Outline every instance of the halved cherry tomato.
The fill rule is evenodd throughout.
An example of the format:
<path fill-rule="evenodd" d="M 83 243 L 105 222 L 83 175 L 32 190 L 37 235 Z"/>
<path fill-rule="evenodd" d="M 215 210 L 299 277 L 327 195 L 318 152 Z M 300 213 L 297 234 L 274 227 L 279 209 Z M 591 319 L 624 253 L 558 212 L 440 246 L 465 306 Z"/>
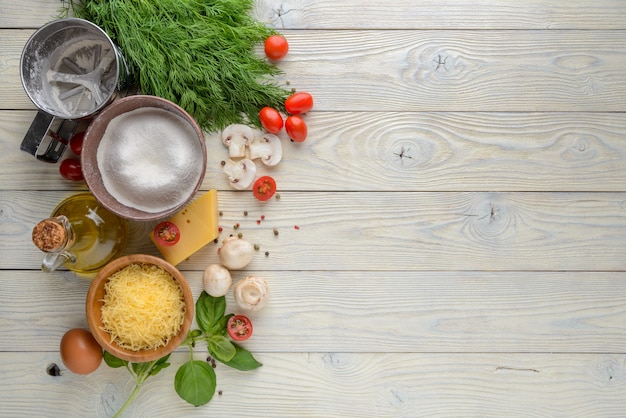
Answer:
<path fill-rule="evenodd" d="M 253 186 L 253 194 L 258 200 L 265 201 L 272 197 L 276 191 L 276 182 L 272 177 L 268 176 L 262 176 L 256 180 Z"/>
<path fill-rule="evenodd" d="M 227 323 L 227 331 L 229 335 L 233 340 L 238 341 L 242 341 L 246 340 L 251 337 L 253 330 L 252 324 L 249 318 L 243 315 L 235 315 L 230 317 Z"/>
<path fill-rule="evenodd" d="M 286 109 L 289 114 L 296 115 L 306 113 L 312 109 L 314 104 L 312 95 L 308 93 L 304 92 L 298 92 L 293 94 L 288 98 L 286 100 L 284 104 Z"/>
<path fill-rule="evenodd" d="M 78 133 L 71 137 L 69 141 L 69 145 L 72 151 L 75 155 L 80 155 L 82 151 L 83 144 L 85 135 L 85 131 Z"/>
<path fill-rule="evenodd" d="M 62 161 L 59 167 L 59 169 L 61 176 L 68 180 L 77 181 L 85 180 L 84 178 L 81 167 L 80 161 L 74 158 L 69 158 Z"/>
<path fill-rule="evenodd" d="M 168 221 L 160 222 L 154 229 L 153 234 L 155 240 L 159 245 L 166 246 L 173 246 L 179 241 L 180 237 L 180 231 L 178 227 L 173 223 Z"/>
<path fill-rule="evenodd" d="M 265 130 L 270 133 L 277 134 L 282 128 L 284 123 L 281 115 L 278 110 L 270 107 L 263 107 L 259 113 L 259 117 L 262 125 Z"/>
<path fill-rule="evenodd" d="M 287 40 L 283 37 L 279 35 L 272 35 L 265 39 L 264 46 L 265 53 L 267 57 L 273 60 L 279 60 L 285 57 L 288 51 L 288 44 Z"/>
<path fill-rule="evenodd" d="M 285 122 L 285 129 L 288 135 L 293 141 L 298 142 L 302 142 L 306 139 L 308 131 L 307 126 L 305 122 L 301 117 L 296 115 L 292 115 L 287 118 Z"/>

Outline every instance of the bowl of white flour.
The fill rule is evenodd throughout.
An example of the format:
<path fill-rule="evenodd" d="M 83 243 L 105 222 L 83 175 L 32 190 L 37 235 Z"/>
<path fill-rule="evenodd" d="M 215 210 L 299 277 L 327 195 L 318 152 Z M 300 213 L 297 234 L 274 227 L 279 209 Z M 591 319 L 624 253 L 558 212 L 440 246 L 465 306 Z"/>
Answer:
<path fill-rule="evenodd" d="M 155 220 L 167 217 L 178 211 L 190 201 L 201 186 L 205 174 L 207 157 L 203 133 L 194 119 L 183 109 L 174 103 L 156 96 L 136 95 L 116 100 L 95 118 L 86 131 L 81 158 L 83 174 L 90 190 L 101 204 L 116 215 L 129 219 L 143 221 Z"/>

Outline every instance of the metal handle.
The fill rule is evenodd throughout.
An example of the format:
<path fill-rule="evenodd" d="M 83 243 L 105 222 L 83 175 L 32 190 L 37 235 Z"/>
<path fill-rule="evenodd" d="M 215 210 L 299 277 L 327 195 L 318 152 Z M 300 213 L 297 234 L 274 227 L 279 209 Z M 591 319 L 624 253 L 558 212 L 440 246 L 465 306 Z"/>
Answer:
<path fill-rule="evenodd" d="M 53 163 L 57 162 L 64 152 L 69 140 L 76 130 L 78 123 L 71 120 L 62 120 L 62 121 L 56 133 L 52 127 L 55 117 L 45 111 L 39 110 L 28 130 L 21 144 L 20 149 L 34 156 L 41 161 Z M 39 150 L 44 142 L 48 143 L 45 150 L 42 154 Z M 50 137 L 48 141 L 44 141 Z"/>

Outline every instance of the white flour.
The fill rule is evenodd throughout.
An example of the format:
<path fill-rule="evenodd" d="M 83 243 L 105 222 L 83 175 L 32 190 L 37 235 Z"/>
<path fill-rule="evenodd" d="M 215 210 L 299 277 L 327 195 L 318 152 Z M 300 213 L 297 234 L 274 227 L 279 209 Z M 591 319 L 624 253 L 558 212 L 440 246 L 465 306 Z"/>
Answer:
<path fill-rule="evenodd" d="M 202 175 L 203 150 L 195 130 L 189 123 L 180 117 L 162 109 L 150 107 L 137 109 L 118 116 L 109 122 L 97 151 L 97 162 L 105 188 L 114 198 L 124 205 L 151 213 L 167 210 L 182 204 L 194 191 L 198 180 Z"/>

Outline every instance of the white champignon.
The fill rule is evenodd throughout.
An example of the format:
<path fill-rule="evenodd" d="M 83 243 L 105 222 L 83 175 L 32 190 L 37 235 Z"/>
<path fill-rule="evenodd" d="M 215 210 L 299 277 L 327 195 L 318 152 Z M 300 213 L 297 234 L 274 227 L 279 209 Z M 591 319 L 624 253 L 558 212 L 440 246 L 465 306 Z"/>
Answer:
<path fill-rule="evenodd" d="M 203 275 L 203 286 L 205 291 L 210 295 L 214 297 L 220 297 L 227 294 L 232 284 L 232 278 L 228 269 L 218 264 L 211 264 L 205 268 Z"/>
<path fill-rule="evenodd" d="M 234 298 L 239 307 L 243 309 L 255 311 L 263 308 L 266 302 L 268 293 L 267 284 L 265 280 L 256 276 L 248 276 L 236 283 L 233 290 Z"/>
<path fill-rule="evenodd" d="M 246 147 L 250 145 L 254 139 L 254 132 L 251 127 L 241 124 L 231 124 L 222 131 L 222 141 L 224 145 L 228 147 L 230 158 L 241 158 L 245 157 L 246 151 Z"/>
<path fill-rule="evenodd" d="M 265 133 L 264 135 L 254 140 L 249 146 L 250 154 L 250 159 L 254 160 L 258 158 L 267 166 L 275 166 L 282 158 L 282 144 L 280 138 L 276 135 L 269 133 Z"/>
<path fill-rule="evenodd" d="M 236 270 L 237 269 L 241 269 L 247 266 L 252 260 L 255 251 L 253 244 L 244 239 L 234 236 L 230 236 L 223 241 L 223 245 L 219 250 L 219 258 L 222 265 L 228 269 Z"/>
<path fill-rule="evenodd" d="M 239 190 L 244 190 L 251 186 L 256 176 L 256 166 L 252 160 L 248 159 L 244 159 L 237 161 L 230 159 L 224 163 L 223 171 L 228 177 L 229 182 L 232 187 Z"/>

